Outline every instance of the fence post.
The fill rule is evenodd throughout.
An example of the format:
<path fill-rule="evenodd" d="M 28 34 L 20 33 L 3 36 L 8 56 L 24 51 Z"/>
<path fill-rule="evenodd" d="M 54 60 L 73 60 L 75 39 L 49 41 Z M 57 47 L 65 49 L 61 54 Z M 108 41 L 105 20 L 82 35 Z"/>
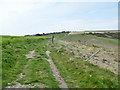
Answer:
<path fill-rule="evenodd" d="M 65 45 L 67 49 L 67 42 L 65 40 Z"/>

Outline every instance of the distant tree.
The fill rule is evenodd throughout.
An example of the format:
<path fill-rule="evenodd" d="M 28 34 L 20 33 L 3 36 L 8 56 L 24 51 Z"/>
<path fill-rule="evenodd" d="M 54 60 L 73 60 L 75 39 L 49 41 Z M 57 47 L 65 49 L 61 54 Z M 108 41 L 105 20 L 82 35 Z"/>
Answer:
<path fill-rule="evenodd" d="M 65 31 L 62 31 L 62 33 L 65 33 Z"/>
<path fill-rule="evenodd" d="M 42 34 L 45 35 L 45 33 Z"/>
<path fill-rule="evenodd" d="M 92 32 L 89 32 L 89 34 L 92 34 Z"/>
<path fill-rule="evenodd" d="M 35 34 L 35 36 L 41 36 L 41 34 Z"/>

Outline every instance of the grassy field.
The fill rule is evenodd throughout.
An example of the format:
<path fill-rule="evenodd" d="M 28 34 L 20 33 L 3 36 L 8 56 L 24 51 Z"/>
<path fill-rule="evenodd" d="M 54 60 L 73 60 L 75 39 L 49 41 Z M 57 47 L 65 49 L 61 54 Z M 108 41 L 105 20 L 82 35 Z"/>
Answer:
<path fill-rule="evenodd" d="M 14 81 L 19 78 L 19 74 L 23 73 L 23 77 L 16 81 L 22 85 L 25 85 L 26 88 L 59 88 L 59 81 L 58 83 L 52 73 L 52 69 L 50 67 L 49 63 L 45 60 L 42 58 L 48 58 L 45 52 L 49 50 L 51 52 L 50 55 L 54 63 L 55 64 L 64 80 L 67 84 L 69 88 L 117 88 L 118 84 L 118 75 L 114 73 L 109 70 L 93 64 L 84 60 L 84 58 L 78 57 L 74 57 L 76 56 L 76 52 L 79 53 L 84 49 L 90 49 L 90 48 L 95 51 L 96 50 L 100 49 L 104 51 L 100 53 L 107 53 L 107 51 L 103 49 L 108 48 L 113 48 L 114 52 L 112 51 L 111 51 L 114 57 L 114 53 L 117 49 L 118 41 L 118 39 L 113 39 L 109 38 L 99 37 L 91 35 L 76 34 L 74 35 L 62 34 L 58 34 L 54 36 L 56 37 L 54 38 L 58 38 L 52 46 L 49 42 L 52 36 L 52 35 L 36 37 L 27 37 L 7 36 L 2 36 L 2 88 L 4 88 L 9 85 L 10 86 L 12 86 L 16 84 L 12 81 Z M 26 55 L 30 53 L 28 52 L 34 50 L 35 51 L 34 56 L 34 58 L 26 58 L 25 54 Z M 72 44 L 76 44 L 75 45 L 80 47 L 80 51 L 76 50 Z M 65 43 L 60 43 L 66 41 L 67 43 L 67 47 Z"/>
<path fill-rule="evenodd" d="M 60 71 L 61 76 L 64 77 L 64 78 L 67 83 L 69 88 L 107 88 L 116 88 L 118 85 L 118 75 L 110 71 L 105 68 L 103 68 L 103 66 L 108 64 L 107 68 L 108 67 L 113 67 L 110 65 L 118 66 L 118 62 L 117 64 L 116 62 L 111 60 L 111 63 L 109 59 L 112 58 L 110 54 L 109 54 L 111 51 L 114 57 L 117 57 L 118 43 L 118 39 L 113 39 L 109 38 L 99 37 L 91 35 L 80 34 L 76 34 L 74 35 L 67 35 L 64 37 L 59 38 L 56 42 L 56 46 L 53 48 L 50 47 L 49 49 L 52 53 L 51 54 L 53 60 L 57 67 Z M 97 50 L 101 50 L 101 52 L 96 56 L 95 55 L 95 60 L 93 57 L 93 60 L 90 60 L 90 62 L 87 61 L 84 60 L 86 59 L 79 57 L 82 56 L 83 56 L 86 54 L 95 52 Z M 105 57 L 103 56 L 107 55 L 111 58 L 107 58 L 110 63 L 109 65 L 107 62 L 102 61 L 102 58 L 97 58 L 97 57 Z M 93 63 L 90 63 L 91 61 L 95 61 L 95 62 L 99 61 L 98 62 L 95 66 Z M 75 57 L 76 55 L 76 51 L 77 53 L 77 57 Z M 102 62 L 102 64 L 100 65 L 98 64 Z M 87 58 L 90 57 L 88 54 Z M 105 55 L 101 55 L 104 53 L 105 53 Z M 84 52 L 88 52 L 86 53 L 84 54 Z M 100 60 L 98 61 L 97 59 L 98 59 Z M 90 48 L 90 52 L 89 50 Z M 84 55 L 82 55 L 83 53 Z M 115 53 L 115 56 L 114 55 Z"/>
<path fill-rule="evenodd" d="M 66 50 L 61 48 L 62 49 L 56 49 L 58 50 L 50 48 L 52 58 L 57 67 L 60 71 L 61 76 L 63 77 L 65 81 L 68 85 L 69 88 L 116 88 L 118 84 L 118 79 L 117 75 L 116 75 L 113 73 L 107 70 L 100 68 L 97 66 L 84 61 L 83 59 L 79 58 L 75 58 L 71 60 L 69 59 L 75 55 L 72 53 L 67 52 Z"/>
<path fill-rule="evenodd" d="M 48 39 L 50 39 L 50 37 L 12 37 L 6 36 L 2 37 L 3 42 L 2 45 L 2 78 L 3 82 L 2 83 L 3 88 L 9 84 L 7 83 L 15 84 L 11 82 L 18 78 L 18 74 L 21 74 L 19 73 L 24 72 L 25 77 L 18 81 L 22 84 L 26 84 L 33 83 L 33 86 L 35 82 L 36 82 L 43 85 L 43 87 L 58 87 L 58 83 L 56 82 L 54 77 L 52 76 L 52 72 L 47 61 L 45 61 L 40 58 L 42 54 L 42 57 L 46 57 L 45 55 L 46 47 L 45 49 L 45 44 Z M 33 51 L 31 50 L 35 50 L 35 58 L 29 62 L 28 63 L 28 59 L 26 59 L 25 55 L 29 53 L 29 51 Z M 25 65 L 28 65 L 26 69 L 25 66 Z M 40 55 L 39 57 L 37 56 Z"/>
<path fill-rule="evenodd" d="M 78 34 L 74 34 L 76 35 L 68 35 L 64 37 L 61 38 L 61 40 L 71 41 L 78 42 L 86 44 L 91 45 L 95 44 L 102 47 L 102 46 L 105 47 L 106 46 L 107 47 L 111 46 L 116 47 L 118 46 L 118 39 L 107 38 L 94 36 L 92 35 Z"/>
<path fill-rule="evenodd" d="M 0 85 L 0 89 L 2 89 L 2 38 L 0 36 L 0 82 L 1 80 Z"/>

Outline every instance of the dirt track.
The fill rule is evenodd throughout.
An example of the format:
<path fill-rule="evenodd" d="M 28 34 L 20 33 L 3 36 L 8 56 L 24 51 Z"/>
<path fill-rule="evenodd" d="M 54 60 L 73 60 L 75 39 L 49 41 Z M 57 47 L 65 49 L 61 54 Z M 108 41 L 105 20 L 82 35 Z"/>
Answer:
<path fill-rule="evenodd" d="M 57 80 L 60 84 L 59 87 L 62 88 L 68 88 L 67 85 L 64 80 L 60 75 L 58 70 L 52 60 L 49 54 L 50 54 L 50 51 L 46 51 L 46 55 L 50 58 L 46 61 L 48 61 L 53 72 L 53 76 L 56 78 L 56 82 Z"/>

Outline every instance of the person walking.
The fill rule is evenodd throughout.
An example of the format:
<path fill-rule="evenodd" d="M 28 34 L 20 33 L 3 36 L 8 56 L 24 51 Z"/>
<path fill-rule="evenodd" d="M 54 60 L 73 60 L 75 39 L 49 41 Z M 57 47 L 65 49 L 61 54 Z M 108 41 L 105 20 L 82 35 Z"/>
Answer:
<path fill-rule="evenodd" d="M 52 37 L 52 45 L 54 42 L 54 34 Z"/>

